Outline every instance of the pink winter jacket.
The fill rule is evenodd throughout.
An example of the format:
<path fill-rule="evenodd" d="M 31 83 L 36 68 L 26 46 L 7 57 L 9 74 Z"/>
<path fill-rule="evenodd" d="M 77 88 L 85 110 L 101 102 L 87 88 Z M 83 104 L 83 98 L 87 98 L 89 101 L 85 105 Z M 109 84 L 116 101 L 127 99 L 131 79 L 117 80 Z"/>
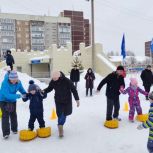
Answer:
<path fill-rule="evenodd" d="M 138 87 L 135 88 L 131 86 L 128 87 L 128 88 L 124 90 L 125 89 L 121 89 L 120 92 L 123 94 L 127 94 L 127 92 L 129 96 L 128 100 L 130 104 L 135 103 L 140 103 L 139 96 L 138 97 L 139 93 L 140 93 L 146 96 L 149 94 L 140 88 Z"/>

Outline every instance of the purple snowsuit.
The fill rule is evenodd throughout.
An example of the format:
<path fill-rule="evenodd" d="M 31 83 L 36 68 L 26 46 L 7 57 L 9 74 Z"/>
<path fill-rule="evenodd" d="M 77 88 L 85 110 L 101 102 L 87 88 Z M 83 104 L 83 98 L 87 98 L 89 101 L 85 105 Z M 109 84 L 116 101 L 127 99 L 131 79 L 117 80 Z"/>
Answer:
<path fill-rule="evenodd" d="M 129 97 L 128 99 L 130 108 L 129 115 L 129 120 L 133 120 L 134 119 L 135 109 L 136 109 L 138 115 L 141 115 L 142 113 L 142 109 L 140 105 L 140 101 L 138 96 L 139 92 L 144 95 L 147 96 L 148 94 L 148 93 L 141 89 L 142 88 L 131 86 L 131 84 L 128 88 L 120 92 L 124 94 L 128 93 Z"/>

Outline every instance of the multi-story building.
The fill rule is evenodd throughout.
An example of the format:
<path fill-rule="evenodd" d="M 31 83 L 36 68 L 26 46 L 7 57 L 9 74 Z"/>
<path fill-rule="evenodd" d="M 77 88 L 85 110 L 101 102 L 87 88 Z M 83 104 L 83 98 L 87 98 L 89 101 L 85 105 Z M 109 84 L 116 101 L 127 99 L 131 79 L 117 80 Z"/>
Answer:
<path fill-rule="evenodd" d="M 70 23 L 58 23 L 58 46 L 64 46 L 65 48 L 66 44 L 66 43 L 71 42 L 71 27 Z"/>
<path fill-rule="evenodd" d="M 72 43 L 72 50 L 75 51 L 79 49 L 79 44 L 83 42 L 84 42 L 86 46 L 90 45 L 90 28 L 89 28 L 90 26 L 89 21 L 88 19 L 84 19 L 83 12 L 79 11 L 75 11 L 65 10 L 62 13 L 61 11 L 61 16 L 65 17 L 69 17 L 71 20 L 71 27 Z"/>
<path fill-rule="evenodd" d="M 31 49 L 34 50 L 38 50 L 43 51 L 45 48 L 45 30 L 44 21 L 36 21 L 32 20 L 31 22 L 30 20 L 30 26 L 31 42 Z"/>
<path fill-rule="evenodd" d="M 22 50 L 20 51 L 28 50 L 26 51 L 35 50 L 43 50 L 48 49 L 51 44 L 57 44 L 58 47 L 67 45 L 66 44 L 66 43 L 71 41 L 71 22 L 70 18 L 62 17 L 41 16 L 30 15 L 18 14 L 0 13 L 0 48 L 1 52 L 5 52 L 8 49 L 14 48 L 17 50 Z"/>
<path fill-rule="evenodd" d="M 17 20 L 16 21 L 16 48 L 21 51 L 28 50 L 26 51 L 30 51 L 31 47 L 30 31 L 30 23 L 29 21 Z"/>
<path fill-rule="evenodd" d="M 11 48 L 16 48 L 16 32 L 15 21 L 14 19 L 6 18 L 0 18 L 0 44 L 1 56 L 5 54 L 5 51 Z"/>
<path fill-rule="evenodd" d="M 151 57 L 150 56 L 152 53 L 150 50 L 151 41 L 147 41 L 149 42 L 145 42 L 145 56 Z M 153 55 L 152 56 L 153 58 Z"/>

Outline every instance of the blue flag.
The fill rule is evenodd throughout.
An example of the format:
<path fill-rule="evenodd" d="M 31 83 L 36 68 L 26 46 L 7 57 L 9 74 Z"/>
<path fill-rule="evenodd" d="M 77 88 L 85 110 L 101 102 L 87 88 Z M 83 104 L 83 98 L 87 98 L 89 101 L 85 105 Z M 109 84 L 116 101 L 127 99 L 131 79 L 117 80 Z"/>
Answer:
<path fill-rule="evenodd" d="M 150 48 L 151 52 L 153 52 L 153 38 L 150 44 Z"/>
<path fill-rule="evenodd" d="M 121 55 L 123 56 L 123 60 L 126 56 L 125 43 L 125 38 L 123 33 L 123 35 L 121 47 Z"/>

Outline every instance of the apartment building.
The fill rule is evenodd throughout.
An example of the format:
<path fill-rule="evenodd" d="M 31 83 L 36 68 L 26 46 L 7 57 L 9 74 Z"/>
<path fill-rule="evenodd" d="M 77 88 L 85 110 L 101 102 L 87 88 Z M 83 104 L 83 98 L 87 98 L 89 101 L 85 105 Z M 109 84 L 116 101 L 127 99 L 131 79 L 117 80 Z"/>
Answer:
<path fill-rule="evenodd" d="M 1 13 L 0 14 L 0 48 L 1 52 L 5 54 L 5 51 L 8 49 L 15 48 L 16 50 L 27 51 L 34 50 L 38 50 L 42 51 L 48 49 L 51 45 L 52 44 L 57 44 L 58 47 L 65 46 L 67 42 L 71 42 L 71 22 L 70 18 L 64 17 L 41 16 L 31 15 L 19 14 Z"/>
<path fill-rule="evenodd" d="M 150 56 L 152 53 L 150 50 L 151 41 L 147 41 L 146 43 L 145 41 L 145 56 L 151 57 Z M 153 56 L 153 55 L 152 54 L 152 56 Z"/>
<path fill-rule="evenodd" d="M 73 52 L 79 49 L 79 44 L 83 42 L 85 43 L 85 46 L 89 46 L 90 44 L 90 26 L 89 21 L 88 19 L 84 19 L 84 16 L 82 11 L 77 11 L 65 10 L 59 14 L 64 17 L 69 17 L 71 20 L 71 27 L 72 43 L 72 48 Z"/>
<path fill-rule="evenodd" d="M 15 21 L 14 19 L 4 18 L 5 19 L 1 18 L 0 19 L 0 44 L 1 56 L 5 55 L 5 51 L 8 49 L 12 48 L 16 48 L 16 32 Z"/>
<path fill-rule="evenodd" d="M 30 51 L 31 49 L 31 42 L 30 27 L 30 23 L 29 21 L 17 20 L 16 21 L 16 49 L 20 50 L 18 51 L 23 51 L 27 50 L 25 51 Z"/>

